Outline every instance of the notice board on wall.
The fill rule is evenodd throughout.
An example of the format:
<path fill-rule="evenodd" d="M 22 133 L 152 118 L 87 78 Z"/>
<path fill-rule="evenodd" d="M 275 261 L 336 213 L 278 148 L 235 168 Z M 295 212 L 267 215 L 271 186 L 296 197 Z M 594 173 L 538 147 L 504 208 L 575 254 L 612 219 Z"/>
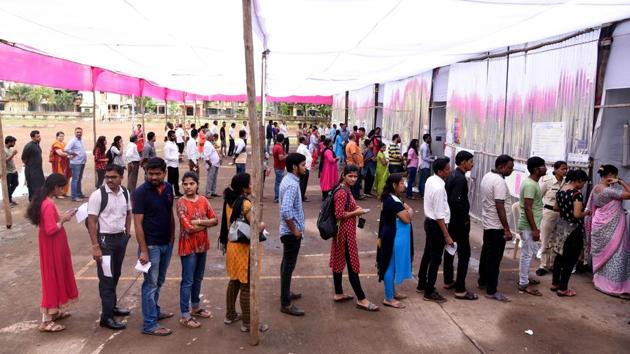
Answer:
<path fill-rule="evenodd" d="M 552 164 L 556 161 L 561 160 L 566 160 L 566 128 L 564 122 L 537 122 L 532 124 L 531 152 L 531 156 L 538 156 L 542 158 L 548 163 Z"/>

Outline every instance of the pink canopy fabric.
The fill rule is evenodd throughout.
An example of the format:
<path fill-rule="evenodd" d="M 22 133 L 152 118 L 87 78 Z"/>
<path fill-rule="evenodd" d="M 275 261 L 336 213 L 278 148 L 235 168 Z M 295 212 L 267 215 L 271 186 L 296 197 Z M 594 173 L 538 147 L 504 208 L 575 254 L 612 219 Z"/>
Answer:
<path fill-rule="evenodd" d="M 214 101 L 243 102 L 247 101 L 247 95 L 225 95 L 219 94 L 207 95 L 185 92 L 180 90 L 163 87 L 146 80 L 110 71 L 102 68 L 94 67 L 38 53 L 2 43 L 0 43 L 0 80 L 11 81 L 72 90 L 89 91 L 93 90 L 120 94 L 150 97 L 161 100 L 165 99 L 180 102 L 199 100 Z M 298 96 L 276 97 L 267 96 L 270 102 L 306 103 L 315 104 L 332 104 L 332 96 Z"/>

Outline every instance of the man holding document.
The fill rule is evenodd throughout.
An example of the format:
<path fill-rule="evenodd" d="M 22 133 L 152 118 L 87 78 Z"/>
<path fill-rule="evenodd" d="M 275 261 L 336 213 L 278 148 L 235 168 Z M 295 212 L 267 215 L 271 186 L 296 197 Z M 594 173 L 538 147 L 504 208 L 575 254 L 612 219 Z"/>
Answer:
<path fill-rule="evenodd" d="M 93 259 L 97 262 L 97 270 L 99 281 L 99 293 L 101 298 L 102 308 L 100 326 L 116 330 L 124 329 L 127 324 L 115 320 L 113 316 L 128 316 L 130 311 L 117 307 L 116 287 L 119 279 L 129 237 L 129 232 L 131 224 L 131 205 L 128 191 L 121 185 L 124 172 L 122 166 L 111 164 L 106 167 L 105 180 L 105 185 L 93 192 L 88 200 L 87 211 L 88 215 L 87 224 L 92 246 Z"/>

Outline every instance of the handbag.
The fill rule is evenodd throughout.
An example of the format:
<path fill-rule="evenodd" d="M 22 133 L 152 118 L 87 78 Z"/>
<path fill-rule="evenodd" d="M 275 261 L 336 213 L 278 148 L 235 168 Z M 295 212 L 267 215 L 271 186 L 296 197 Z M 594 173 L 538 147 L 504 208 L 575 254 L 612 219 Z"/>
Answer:
<path fill-rule="evenodd" d="M 228 240 L 232 242 L 243 243 L 249 243 L 251 238 L 251 228 L 247 221 L 242 214 L 236 219 L 232 223 L 228 231 Z M 267 240 L 266 236 L 260 231 L 259 238 L 260 243 Z M 242 199 L 240 202 L 242 203 Z"/>

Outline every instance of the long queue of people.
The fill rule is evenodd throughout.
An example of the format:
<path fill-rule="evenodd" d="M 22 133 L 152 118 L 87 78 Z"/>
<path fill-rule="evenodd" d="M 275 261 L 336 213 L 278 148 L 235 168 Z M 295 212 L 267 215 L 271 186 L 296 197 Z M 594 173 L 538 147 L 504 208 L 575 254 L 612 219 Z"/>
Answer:
<path fill-rule="evenodd" d="M 474 155 L 463 150 L 455 158 L 456 169 L 451 171 L 450 159 L 431 157 L 431 135 L 424 135 L 421 147 L 415 138 L 404 155 L 400 151 L 400 136 L 394 135 L 388 148 L 380 139 L 379 127 L 362 140 L 365 131 L 347 132 L 344 126 L 327 134 L 314 127 L 310 129 L 316 145 L 311 150 L 305 133 L 299 136 L 297 153 L 287 153 L 283 133 L 272 135 L 274 167 L 276 174 L 275 202 L 279 203 L 279 236 L 284 248 L 280 272 L 280 312 L 299 317 L 306 313 L 294 303 L 303 296 L 291 291 L 291 280 L 304 234 L 305 183 L 312 168 L 318 169 L 323 199 L 332 194 L 339 231 L 332 237 L 330 257 L 335 303 L 356 299 L 356 308 L 372 312 L 380 310 L 362 291 L 356 231 L 358 219 L 370 211 L 356 203 L 375 192 L 383 203 L 378 226 L 377 261 L 379 280 L 384 282 L 383 306 L 402 309 L 407 296 L 395 290 L 397 285 L 412 278 L 414 210 L 404 200 L 423 198 L 426 240 L 416 290 L 426 301 L 443 302 L 447 299 L 436 290 L 437 273 L 443 261 L 445 289 L 453 289 L 455 299 L 476 300 L 479 296 L 466 288 L 470 246 L 470 207 L 466 174 L 474 168 Z M 99 279 L 99 292 L 102 304 L 100 326 L 123 330 L 127 324 L 118 320 L 131 312 L 117 306 L 116 289 L 133 223 L 139 250 L 138 269 L 145 270 L 142 288 L 143 334 L 166 336 L 173 331 L 160 325 L 160 321 L 175 315 L 159 307 L 160 289 L 164 283 L 175 240 L 176 218 L 180 226 L 178 250 L 182 265 L 180 292 L 180 324 L 188 328 L 200 328 L 202 319 L 211 317 L 210 311 L 202 307 L 199 298 L 209 244 L 208 229 L 220 224 L 220 243 L 225 252 L 228 277 L 226 325 L 241 321 L 241 331 L 249 331 L 249 238 L 233 237 L 244 233 L 238 225 L 251 223 L 251 177 L 245 172 L 247 132 L 241 129 L 231 157 L 237 171 L 223 194 L 222 220 L 218 221 L 210 202 L 216 195 L 216 177 L 224 149 L 214 143 L 220 135 L 205 127 L 185 133 L 193 143 L 181 149 L 176 130 L 167 130 L 163 159 L 155 156 L 155 134 L 149 133 L 141 155 L 137 143 L 143 135 L 141 126 L 132 136 L 124 154 L 126 164 L 117 163 L 112 148 L 104 153 L 94 151 L 95 161 L 105 165 L 97 168 L 97 189 L 89 196 L 87 226 Z M 540 276 L 553 271 L 552 290 L 560 296 L 576 296 L 575 291 L 567 287 L 577 261 L 592 259 L 595 288 L 613 295 L 628 296 L 630 260 L 623 241 L 627 235 L 621 201 L 630 198 L 630 186 L 617 177 L 619 171 L 611 164 L 600 167 L 601 182 L 595 187 L 585 208 L 581 191 L 588 178 L 582 170 L 567 171 L 566 163 L 556 162 L 551 180 L 544 160 L 534 156 L 527 161 L 528 176 L 521 186 L 517 227 L 522 244 L 518 288 L 523 293 L 540 296 L 539 281 L 530 276 L 529 269 L 542 237 Z M 66 328 L 57 322 L 70 316 L 65 307 L 78 296 L 64 224 L 72 218 L 76 208 L 60 214 L 52 199 L 66 196 L 69 177 L 81 176 L 85 163 L 79 127 L 72 142 L 63 147 L 59 132 L 50 155 L 69 158 L 70 176 L 55 171 L 38 186 L 34 179 L 38 146 L 26 146 L 21 157 L 26 166 L 31 200 L 27 212 L 28 219 L 39 228 L 40 255 L 42 280 L 42 331 L 57 332 Z M 506 210 L 511 201 L 505 178 L 513 172 L 514 159 L 502 154 L 481 181 L 483 244 L 479 268 L 478 287 L 486 290 L 486 298 L 507 302 L 511 300 L 497 289 L 505 243 L 513 238 Z M 205 160 L 207 175 L 205 196 L 199 196 L 199 160 Z M 355 296 L 345 294 L 342 287 L 342 273 L 346 267 Z M 145 182 L 136 188 L 129 180 L 141 167 L 145 172 Z M 14 139 L 6 139 L 7 162 L 16 156 Z M 179 164 L 183 155 L 188 156 L 189 170 L 179 179 Z M 83 198 L 80 187 L 71 183 L 73 201 Z M 420 174 L 419 197 L 412 194 L 416 175 Z M 128 188 L 121 187 L 125 166 L 128 171 Z M 33 145 L 38 145 L 40 132 L 31 133 Z M 101 149 L 107 142 L 98 138 L 96 147 Z M 458 256 L 457 277 L 452 263 Z M 337 140 L 344 148 L 337 155 Z M 240 293 L 240 314 L 235 305 Z M 200 147 L 200 130 L 206 141 Z M 270 327 L 263 323 L 258 330 L 265 331 Z"/>

